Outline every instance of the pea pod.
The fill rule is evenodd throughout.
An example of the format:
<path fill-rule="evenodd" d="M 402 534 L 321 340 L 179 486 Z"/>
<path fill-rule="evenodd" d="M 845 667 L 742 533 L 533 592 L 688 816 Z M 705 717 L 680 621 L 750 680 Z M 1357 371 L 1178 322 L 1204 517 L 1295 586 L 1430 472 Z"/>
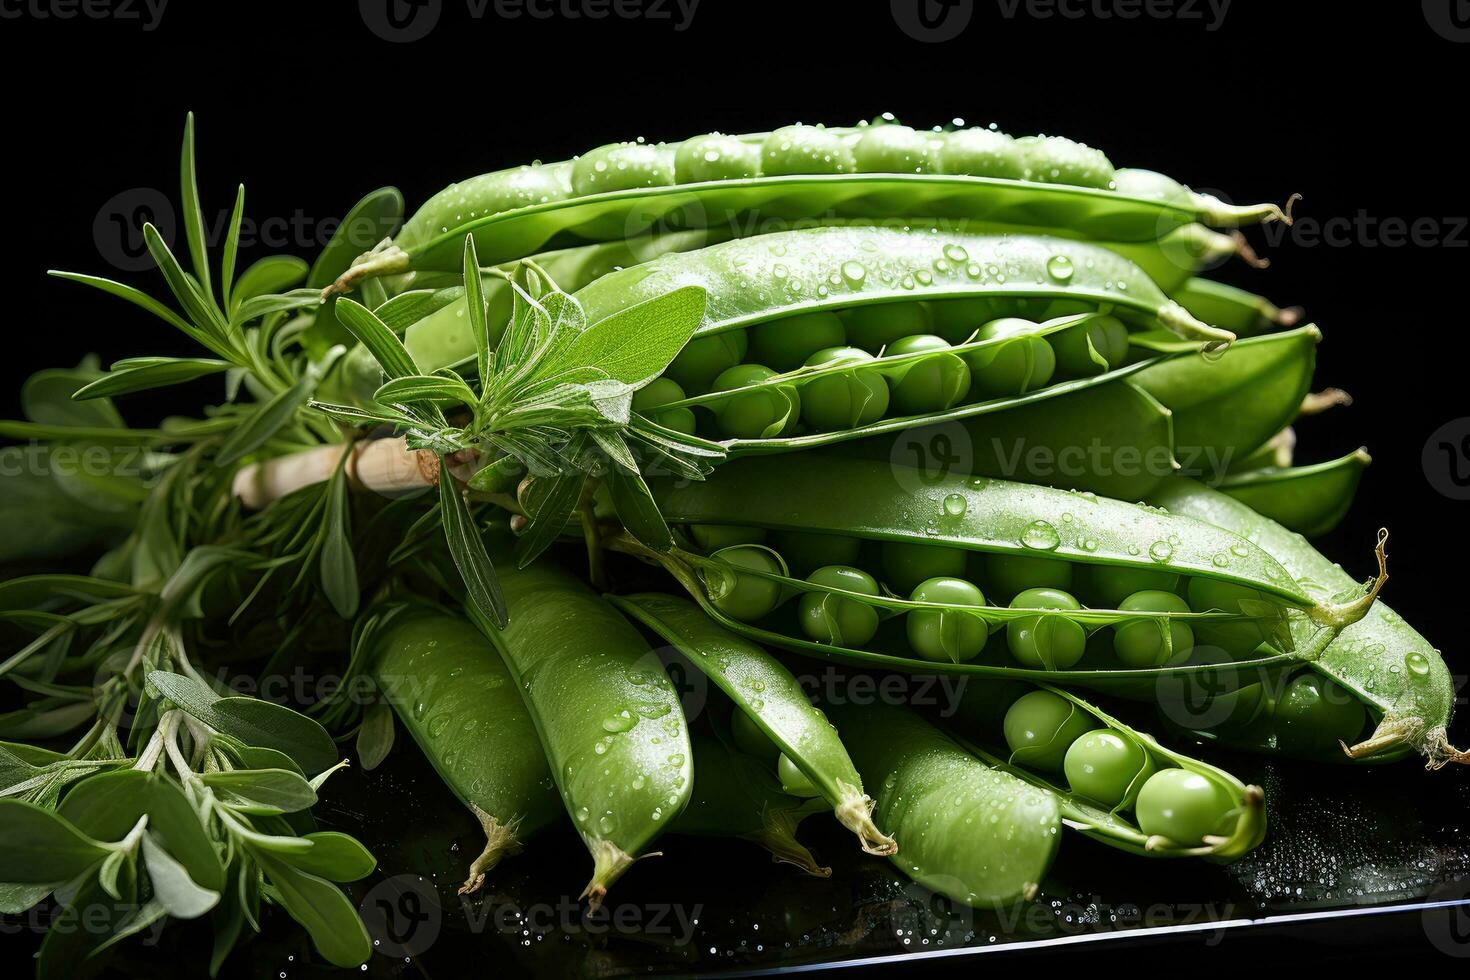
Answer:
<path fill-rule="evenodd" d="M 871 818 L 872 803 L 841 741 L 826 718 L 815 708 L 788 669 L 766 651 L 711 621 L 697 606 L 687 600 L 655 592 L 608 598 L 613 605 L 675 646 L 750 717 L 817 788 L 832 807 L 839 821 L 855 833 L 866 852 L 887 855 L 898 849 L 893 838 L 880 831 Z"/>
<path fill-rule="evenodd" d="M 1470 754 L 1452 747 L 1446 734 L 1456 698 L 1454 682 L 1437 649 L 1380 601 L 1358 622 L 1346 627 L 1311 664 L 1311 668 L 1354 694 L 1373 714 L 1376 726 L 1371 736 L 1345 748 L 1346 758 L 1362 762 L 1385 762 L 1418 752 L 1432 769 L 1450 762 L 1470 763 Z M 1301 538 L 1231 497 L 1188 479 L 1170 479 L 1149 497 L 1154 504 L 1240 534 L 1269 549 L 1311 594 L 1322 597 L 1351 586 L 1354 579 Z M 1255 736 L 1246 746 L 1275 751 L 1275 744 Z M 1230 741 L 1229 736 L 1215 736 L 1221 741 Z"/>
<path fill-rule="evenodd" d="M 976 907 L 1005 907 L 1034 896 L 1057 851 L 1061 818 L 1056 795 L 988 765 L 911 711 L 892 705 L 854 706 L 833 704 L 828 706 L 868 784 L 879 787 L 876 816 L 906 842 L 903 851 L 892 858 L 897 867 L 917 882 L 952 899 Z"/>
<path fill-rule="evenodd" d="M 694 787 L 688 806 L 670 828 L 670 832 L 713 837 L 738 837 L 755 842 L 771 853 L 773 860 L 794 865 L 812 876 L 829 877 L 832 869 L 819 865 L 809 850 L 795 838 L 795 829 L 802 819 L 816 811 L 810 803 L 782 793 L 773 775 L 763 770 L 757 761 L 732 749 L 711 735 L 693 736 L 695 759 Z"/>
<path fill-rule="evenodd" d="M 566 808 L 593 856 L 596 869 L 583 894 L 596 906 L 614 882 L 687 804 L 692 785 L 692 752 L 682 710 L 672 686 L 634 627 L 572 575 L 544 562 L 519 571 L 506 553 L 495 563 L 510 611 L 509 626 L 491 634 L 527 705 Z"/>
<path fill-rule="evenodd" d="M 1000 692 L 989 686 L 965 692 L 949 725 L 957 732 L 961 744 L 989 766 L 1011 774 L 1056 796 L 1064 824 L 1083 834 L 1130 853 L 1155 857 L 1199 857 L 1225 862 L 1237 859 L 1262 843 L 1267 825 L 1264 794 L 1259 787 L 1247 786 L 1228 772 L 1173 750 L 1072 693 L 1046 685 L 1018 685 Z M 1139 822 L 1148 818 L 1135 811 L 1142 790 L 1157 772 L 1173 768 L 1201 777 L 1218 790 L 1223 831 L 1198 841 L 1182 841 L 1144 830 Z M 1109 774 L 1101 772 L 1107 756 L 1078 756 L 1079 742 L 1100 731 L 1115 734 L 1117 748 L 1141 750 L 1122 772 L 1110 799 L 1096 799 L 1099 790 L 1077 784 L 1085 777 L 1108 779 Z M 1040 699 L 1042 722 L 1019 718 L 1024 735 L 1048 740 L 1042 746 L 1020 739 L 1011 744 L 1021 711 L 1031 699 Z M 1046 719 L 1046 709 L 1061 705 L 1067 714 Z M 1065 758 L 1065 762 L 1054 766 L 1039 764 Z M 1056 780 L 1058 774 L 1073 784 Z"/>
<path fill-rule="evenodd" d="M 1295 327 L 1303 314 L 1299 308 L 1280 308 L 1265 298 L 1230 285 L 1195 276 L 1169 293 L 1173 298 L 1197 317 L 1231 331 L 1244 338 Z"/>
<path fill-rule="evenodd" d="M 1291 530 L 1310 537 L 1324 535 L 1337 526 L 1350 508 L 1364 470 L 1372 462 L 1369 454 L 1362 448 L 1338 459 L 1322 463 L 1286 468 L 1268 468 L 1227 474 L 1217 485 L 1218 489 L 1254 510 Z"/>
<path fill-rule="evenodd" d="M 524 841 L 562 814 L 543 752 L 526 748 L 536 739 L 536 729 L 502 659 L 490 641 L 466 620 L 413 608 L 394 615 L 376 641 L 371 674 L 398 717 L 445 783 L 480 821 L 486 836 L 486 846 L 471 866 L 460 893 L 478 891 L 486 875 L 504 855 L 516 852 Z"/>

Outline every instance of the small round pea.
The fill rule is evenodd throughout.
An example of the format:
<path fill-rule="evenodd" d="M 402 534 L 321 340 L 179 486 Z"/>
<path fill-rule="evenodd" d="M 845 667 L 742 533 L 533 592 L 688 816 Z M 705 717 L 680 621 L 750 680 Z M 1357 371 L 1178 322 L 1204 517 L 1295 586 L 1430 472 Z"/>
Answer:
<path fill-rule="evenodd" d="M 1112 316 L 1099 316 L 1047 336 L 1055 354 L 1057 372 L 1065 377 L 1088 377 L 1114 370 L 1123 365 L 1129 349 L 1129 333 L 1122 321 Z"/>
<path fill-rule="evenodd" d="M 1074 569 L 1072 563 L 1059 559 L 1020 554 L 1011 555 L 997 554 L 983 554 L 980 562 L 983 573 L 983 580 L 993 593 L 999 596 L 1014 597 L 1031 589 L 1054 589 L 1070 594 L 1073 588 Z"/>
<path fill-rule="evenodd" d="M 729 438 L 757 439 L 771 437 L 791 429 L 799 414 L 799 398 L 794 389 L 767 388 L 738 394 L 716 405 L 716 414 L 720 433 Z M 759 364 L 740 364 L 725 370 L 716 379 L 712 390 L 717 392 L 737 389 L 759 384 L 777 373 L 771 369 Z"/>
<path fill-rule="evenodd" d="M 743 362 L 748 349 L 748 340 L 744 330 L 732 330 L 693 339 L 687 343 L 666 370 L 665 375 L 675 381 L 686 393 L 699 394 L 708 392 L 715 379 L 724 371 Z"/>
<path fill-rule="evenodd" d="M 1062 137 L 1036 136 L 1018 140 L 1026 165 L 1026 179 L 1038 182 L 1107 189 L 1112 186 L 1115 175 L 1114 166 L 1103 153 L 1084 144 Z"/>
<path fill-rule="evenodd" d="M 1074 666 L 1082 657 L 1086 647 L 1086 633 L 1082 626 L 1059 615 L 1040 615 L 1012 620 L 1007 624 L 1007 643 L 1012 656 L 1023 665 L 1034 669 L 1065 670 Z M 1055 589 L 1037 588 L 1021 592 L 1010 603 L 1011 608 L 1028 608 L 1058 610 L 1077 610 L 1082 607 L 1070 593 Z"/>
<path fill-rule="evenodd" d="M 1216 611 L 1238 614 L 1243 612 L 1242 602 L 1251 603 L 1271 602 L 1264 594 L 1254 589 L 1201 576 L 1189 578 L 1186 591 L 1189 605 L 1194 612 Z M 1260 621 L 1250 620 L 1221 622 L 1199 621 L 1194 627 L 1196 643 L 1218 647 L 1236 658 L 1246 657 L 1268 639 Z"/>
<path fill-rule="evenodd" d="M 928 173 L 935 169 L 932 153 L 930 137 L 907 126 L 891 124 L 870 127 L 858 141 L 853 150 L 853 158 L 858 172 L 903 174 L 910 173 Z"/>
<path fill-rule="evenodd" d="M 1264 679 L 1270 675 L 1264 671 L 1258 672 L 1225 671 L 1193 674 L 1170 673 L 1159 676 L 1153 686 L 1160 712 L 1174 724 L 1191 731 L 1214 731 L 1238 729 L 1254 722 L 1267 702 Z M 1232 662 L 1233 658 L 1218 647 L 1197 645 L 1192 649 L 1178 652 L 1167 661 L 1172 666 L 1218 665 Z M 1275 652 L 1268 649 L 1257 655 L 1263 657 Z"/>
<path fill-rule="evenodd" d="M 1002 725 L 1003 733 L 1015 763 L 1040 771 L 1058 772 L 1062 770 L 1066 753 L 1073 743 L 1093 728 L 1096 720 L 1066 699 L 1049 691 L 1035 690 L 1019 698 L 1007 709 Z"/>
<path fill-rule="evenodd" d="M 1302 754 L 1335 757 L 1339 752 L 1339 741 L 1350 745 L 1356 742 L 1367 721 L 1367 714 L 1361 702 L 1348 690 L 1329 678 L 1308 670 L 1299 674 L 1288 682 L 1277 702 L 1274 718 L 1278 744 L 1285 750 Z"/>
<path fill-rule="evenodd" d="M 1227 815 L 1234 805 L 1223 787 L 1198 773 L 1178 768 L 1166 768 L 1156 773 L 1145 782 L 1139 792 L 1135 807 L 1138 826 L 1147 835 L 1164 837 L 1180 845 L 1195 846 L 1202 844 L 1206 836 L 1228 833 L 1229 828 L 1224 826 Z"/>
<path fill-rule="evenodd" d="M 988 299 L 948 299 L 928 303 L 932 331 L 952 344 L 958 344 L 969 340 L 979 327 L 994 318 L 994 304 Z"/>
<path fill-rule="evenodd" d="M 889 541 L 881 545 L 881 560 L 885 583 L 898 595 L 909 595 L 924 581 L 939 577 L 964 579 L 966 573 L 967 553 L 963 550 L 936 545 Z"/>
<path fill-rule="evenodd" d="M 976 393 L 988 397 L 1001 397 L 1017 395 L 1043 387 L 1051 380 L 1056 368 L 1056 358 L 1052 347 L 1044 336 L 1034 336 L 1039 324 L 1021 318 L 1002 318 L 983 324 L 975 338 L 979 341 L 1003 341 L 992 347 L 969 350 L 964 356 L 971 369 L 973 387 Z"/>
<path fill-rule="evenodd" d="M 871 369 L 836 373 L 810 382 L 801 388 L 802 419 L 817 431 L 835 431 L 870 424 L 882 418 L 887 411 L 890 397 L 887 381 Z M 838 363 L 855 363 L 875 360 L 871 355 L 854 347 L 839 347 L 819 351 L 807 360 L 807 365 L 815 367 Z"/>
<path fill-rule="evenodd" d="M 1190 650 L 1194 644 L 1193 632 L 1186 622 L 1176 620 L 1167 622 L 1151 619 L 1123 621 L 1114 628 L 1113 649 L 1119 661 L 1129 668 L 1146 668 L 1159 666 L 1168 661 L 1173 654 Z M 1118 608 L 1131 611 L 1170 612 L 1187 613 L 1191 610 L 1183 599 L 1171 592 L 1155 591 L 1141 591 L 1126 598 Z M 1170 645 L 1165 644 L 1165 630 L 1168 630 Z"/>
<path fill-rule="evenodd" d="M 685 140 L 676 150 L 674 160 L 675 178 L 678 183 L 689 183 L 728 180 L 754 177 L 759 174 L 760 160 L 760 148 L 734 137 L 720 134 L 709 134 Z"/>
<path fill-rule="evenodd" d="M 848 647 L 859 647 L 871 640 L 877 630 L 879 622 L 877 611 L 860 601 L 824 592 L 805 592 L 799 602 L 799 619 L 803 630 L 808 637 L 819 642 Z M 823 566 L 807 576 L 807 582 L 871 596 L 879 595 L 878 583 L 867 573 L 851 566 Z"/>
<path fill-rule="evenodd" d="M 761 169 L 764 176 L 850 173 L 855 169 L 851 151 L 838 135 L 821 127 L 798 124 L 777 129 L 768 135 L 761 147 Z"/>
<path fill-rule="evenodd" d="M 693 411 L 687 408 L 677 408 L 660 411 L 663 406 L 683 400 L 686 396 L 684 390 L 671 378 L 659 377 L 635 392 L 632 401 L 632 409 L 659 425 L 678 432 L 693 435 L 696 429 L 696 421 Z"/>
<path fill-rule="evenodd" d="M 1066 752 L 1063 768 L 1072 791 L 1088 798 L 1110 810 L 1127 808 L 1132 805 L 1144 783 L 1157 769 L 1152 757 L 1133 739 L 1112 730 L 1104 728 L 1092 731 L 1077 739 Z"/>
<path fill-rule="evenodd" d="M 931 314 L 928 304 L 916 302 L 891 302 L 850 308 L 842 313 L 849 344 L 876 354 L 879 350 L 905 337 L 931 333 Z"/>
<path fill-rule="evenodd" d="M 767 534 L 764 528 L 726 525 L 694 524 L 689 529 L 697 545 L 707 553 L 712 553 L 725 548 L 746 544 L 765 544 Z"/>
<path fill-rule="evenodd" d="M 780 604 L 782 589 L 780 583 L 753 575 L 744 575 L 736 571 L 733 584 L 725 594 L 719 597 L 711 596 L 712 604 L 727 616 L 745 622 L 757 621 L 770 613 Z M 787 569 L 779 556 L 768 549 L 750 545 L 741 545 L 716 552 L 712 557 L 718 558 L 736 567 L 783 576 L 787 575 Z"/>
<path fill-rule="evenodd" d="M 780 754 L 778 747 L 745 710 L 737 707 L 731 714 L 731 735 L 737 747 L 743 752 L 753 757 L 774 764 Z"/>
<path fill-rule="evenodd" d="M 1086 596 L 1092 608 L 1117 609 L 1128 596 L 1144 591 L 1177 592 L 1180 576 L 1176 573 L 1149 569 L 1096 564 L 1080 565 L 1075 571 L 1075 579 L 1079 594 Z"/>
<path fill-rule="evenodd" d="M 631 142 L 611 144 L 596 148 L 579 158 L 573 166 L 572 187 L 579 196 L 611 191 L 669 185 L 674 183 L 674 170 L 672 158 L 664 148 L 642 143 Z"/>
<path fill-rule="evenodd" d="M 995 130 L 972 128 L 949 133 L 940 151 L 940 164 L 945 174 L 1018 179 L 1025 179 L 1026 165 L 1022 149 L 1011 136 Z"/>
<path fill-rule="evenodd" d="M 790 531 L 774 532 L 772 543 L 778 552 L 783 555 L 794 574 L 804 577 L 820 567 L 831 565 L 854 565 L 858 562 L 862 544 L 861 539 L 845 535 Z"/>
<path fill-rule="evenodd" d="M 805 774 L 793 763 L 789 757 L 782 753 L 779 758 L 777 765 L 777 774 L 783 790 L 789 795 L 805 798 L 814 797 L 820 795 L 820 791 Z"/>
<path fill-rule="evenodd" d="M 847 343 L 844 323 L 835 313 L 825 311 L 789 317 L 755 326 L 750 329 L 750 354 L 757 362 L 769 365 L 779 372 L 791 371 L 803 365 L 813 354 L 825 349 L 843 347 Z"/>
<path fill-rule="evenodd" d="M 961 401 L 968 392 L 971 384 L 969 367 L 960 357 L 950 355 L 932 357 L 913 363 L 902 377 L 893 384 L 892 405 L 897 415 L 917 415 L 946 410 Z M 903 338 L 888 346 L 885 353 L 890 356 L 946 350 L 951 346 L 938 336 L 925 334 Z"/>
<path fill-rule="evenodd" d="M 973 660 L 985 646 L 989 633 L 987 624 L 978 618 L 951 612 L 918 610 L 909 612 L 906 618 L 906 630 L 911 649 L 921 657 L 929 661 L 961 663 Z M 937 577 L 926 580 L 913 590 L 910 598 L 914 601 L 983 607 L 986 603 L 984 595 L 978 587 L 963 579 L 947 577 Z"/>

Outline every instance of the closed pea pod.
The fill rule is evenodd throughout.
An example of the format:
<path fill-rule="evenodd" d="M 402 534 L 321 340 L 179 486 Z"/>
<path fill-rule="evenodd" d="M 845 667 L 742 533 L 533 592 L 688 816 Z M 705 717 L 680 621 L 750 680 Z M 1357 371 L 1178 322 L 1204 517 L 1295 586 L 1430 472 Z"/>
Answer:
<path fill-rule="evenodd" d="M 486 835 L 486 845 L 469 869 L 461 893 L 477 891 L 487 873 L 504 855 L 516 852 L 524 841 L 564 813 L 542 751 L 526 749 L 536 739 L 536 728 L 504 663 L 491 642 L 468 621 L 431 611 L 408 608 L 395 614 L 375 637 L 371 675 L 423 753 L 452 791 L 474 812 Z"/>
<path fill-rule="evenodd" d="M 1219 490 L 1293 531 L 1312 537 L 1328 533 L 1339 524 L 1350 508 L 1363 472 L 1371 462 L 1369 454 L 1362 448 L 1330 462 L 1295 467 L 1259 469 L 1228 474 L 1216 484 Z"/>
<path fill-rule="evenodd" d="M 1243 338 L 1295 327 L 1301 319 L 1302 311 L 1297 308 L 1280 308 L 1265 298 L 1230 285 L 1194 276 L 1169 293 L 1197 317 L 1230 330 Z"/>

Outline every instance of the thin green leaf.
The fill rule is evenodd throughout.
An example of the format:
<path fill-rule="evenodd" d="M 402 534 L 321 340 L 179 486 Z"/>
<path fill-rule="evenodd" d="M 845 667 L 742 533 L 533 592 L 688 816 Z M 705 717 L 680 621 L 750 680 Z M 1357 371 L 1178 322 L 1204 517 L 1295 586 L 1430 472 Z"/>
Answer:
<path fill-rule="evenodd" d="M 287 912 L 308 931 L 317 949 L 323 957 L 336 966 L 350 968 L 366 962 L 372 951 L 371 941 L 350 900 L 334 885 L 320 877 L 299 870 L 280 857 L 269 853 L 258 853 L 257 857 Z"/>
<path fill-rule="evenodd" d="M 360 591 L 352 540 L 344 462 L 349 454 L 345 452 L 329 483 L 326 505 L 326 519 L 320 564 L 322 587 L 334 609 L 342 619 L 351 619 L 357 612 L 360 600 Z"/>
<path fill-rule="evenodd" d="M 11 799 L 0 799 L 0 837 L 6 844 L 0 851 L 0 881 L 13 884 L 39 885 L 70 879 L 99 864 L 111 852 L 99 843 L 82 834 L 71 824 L 53 812 L 31 804 Z"/>
<path fill-rule="evenodd" d="M 477 531 L 467 505 L 449 472 L 448 463 L 441 458 L 440 489 L 440 510 L 449 550 L 466 588 L 468 601 L 486 620 L 503 629 L 508 624 L 508 607 L 482 537 Z"/>
<path fill-rule="evenodd" d="M 605 480 L 616 514 L 626 530 L 643 545 L 658 553 L 666 553 L 672 549 L 674 542 L 669 528 L 641 475 L 635 471 L 631 472 L 615 467 L 606 474 Z"/>
<path fill-rule="evenodd" d="M 296 289 L 281 293 L 270 293 L 254 296 L 241 301 L 232 313 L 231 322 L 237 325 L 242 325 L 254 320 L 278 313 L 317 307 L 320 303 L 319 295 L 315 291 L 304 289 Z"/>
<path fill-rule="evenodd" d="M 237 190 L 237 195 L 231 217 L 222 260 L 221 283 L 221 294 L 225 310 L 231 310 L 231 297 L 238 254 L 240 232 L 242 227 L 245 196 L 245 186 L 240 184 Z"/>
<path fill-rule="evenodd" d="M 349 426 L 369 428 L 384 424 L 398 426 L 418 424 L 418 420 L 391 409 L 363 408 L 326 403 L 313 400 L 309 402 L 311 408 Z"/>
<path fill-rule="evenodd" d="M 135 358 L 115 363 L 107 374 L 76 391 L 72 397 L 79 401 L 112 396 L 184 383 L 202 377 L 226 371 L 231 368 L 230 362 L 215 359 L 197 358 Z"/>
<path fill-rule="evenodd" d="M 280 769 L 258 770 L 227 770 L 205 773 L 198 777 L 206 785 L 283 814 L 308 809 L 316 803 L 317 795 L 309 783 L 298 773 Z"/>
<path fill-rule="evenodd" d="M 412 357 L 397 336 L 370 310 L 348 297 L 340 297 L 336 305 L 336 314 L 339 320 L 371 353 L 390 379 L 421 374 Z"/>
<path fill-rule="evenodd" d="M 589 326 L 554 359 L 543 360 L 536 369 L 533 379 L 551 378 L 562 372 L 589 366 L 600 369 L 613 379 L 636 387 L 663 371 L 693 335 L 704 315 L 706 295 L 702 287 L 687 286 L 623 309 Z"/>
<path fill-rule="evenodd" d="M 311 849 L 292 858 L 292 863 L 299 869 L 334 882 L 348 882 L 360 880 L 370 874 L 377 866 L 376 860 L 362 844 L 350 836 L 339 832 L 316 832 L 304 836 L 313 843 Z"/>
<path fill-rule="evenodd" d="M 442 289 L 423 289 L 400 293 L 374 309 L 374 313 L 396 334 L 402 334 L 408 326 L 457 301 L 464 295 L 464 287 L 450 287 Z"/>
<path fill-rule="evenodd" d="M 223 355 L 232 349 L 223 315 L 214 305 L 212 300 L 203 293 L 199 284 L 184 271 L 156 228 L 150 223 L 145 223 L 143 230 L 145 242 L 171 290 L 189 318 L 202 331 L 206 331 L 212 342 L 212 348 Z"/>
<path fill-rule="evenodd" d="M 195 152 L 194 118 L 191 111 L 187 116 L 180 163 L 183 216 L 194 275 L 204 296 L 212 300 L 212 291 L 205 232 L 205 221 L 198 191 Z"/>
<path fill-rule="evenodd" d="M 296 256 L 279 255 L 262 258 L 245 269 L 232 293 L 233 308 L 257 296 L 283 293 L 303 280 L 308 270 L 306 262 Z"/>
<path fill-rule="evenodd" d="M 305 405 L 315 387 L 315 376 L 307 374 L 253 412 L 245 423 L 235 430 L 220 449 L 215 461 L 217 466 L 228 466 L 262 446 L 284 426 L 293 419 L 298 409 Z"/>
<path fill-rule="evenodd" d="M 475 341 L 478 375 L 482 380 L 490 377 L 491 340 L 488 322 L 488 314 L 475 244 L 474 235 L 466 235 L 463 258 L 463 269 L 466 304 L 470 330 Z"/>
<path fill-rule="evenodd" d="M 350 268 L 353 261 L 385 238 L 391 237 L 402 223 L 405 208 L 402 193 L 393 187 L 383 187 L 368 193 L 352 207 L 312 266 L 307 285 L 318 291 L 329 285 Z"/>
<path fill-rule="evenodd" d="M 198 342 L 213 349 L 214 340 L 210 335 L 196 327 L 163 304 L 134 287 L 101 277 L 55 270 L 51 270 L 49 275 L 90 286 L 126 301 L 161 319 Z"/>
<path fill-rule="evenodd" d="M 460 404 L 475 406 L 479 399 L 469 385 L 459 379 L 437 375 L 415 375 L 392 379 L 378 388 L 373 399 L 383 405 L 410 404 L 447 400 Z"/>

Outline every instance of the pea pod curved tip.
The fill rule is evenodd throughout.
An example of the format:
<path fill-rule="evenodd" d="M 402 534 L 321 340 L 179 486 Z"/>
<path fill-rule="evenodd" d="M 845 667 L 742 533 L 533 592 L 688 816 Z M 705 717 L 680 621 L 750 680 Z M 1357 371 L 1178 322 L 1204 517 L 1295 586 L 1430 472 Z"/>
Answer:
<path fill-rule="evenodd" d="M 763 815 L 766 828 L 752 839 L 771 854 L 773 863 L 788 864 L 798 868 L 807 875 L 820 878 L 830 878 L 833 872 L 830 867 L 818 864 L 813 854 L 796 839 L 795 832 L 800 818 L 791 811 L 775 811 L 767 810 Z"/>
<path fill-rule="evenodd" d="M 1387 567 L 1386 546 L 1389 535 L 1387 528 L 1380 528 L 1375 546 L 1375 555 L 1378 565 L 1378 573 L 1368 584 L 1364 594 L 1344 602 L 1321 603 L 1309 611 L 1313 621 L 1334 631 L 1338 632 L 1363 618 L 1377 599 L 1389 576 Z"/>
<path fill-rule="evenodd" d="M 1243 233 L 1237 229 L 1232 231 L 1229 237 L 1233 244 L 1234 255 L 1254 270 L 1264 270 L 1270 267 L 1271 263 L 1270 259 L 1259 255 Z"/>
<path fill-rule="evenodd" d="M 839 786 L 843 799 L 833 810 L 839 822 L 857 835 L 865 853 L 877 856 L 889 857 L 897 854 L 899 850 L 898 842 L 877 828 L 872 819 L 875 801 L 857 788 L 839 781 Z"/>
<path fill-rule="evenodd" d="M 1412 748 L 1424 756 L 1426 770 L 1435 771 L 1451 764 L 1470 765 L 1470 751 L 1458 749 L 1449 741 L 1446 727 L 1438 726 L 1425 731 L 1423 718 L 1399 718 L 1390 714 L 1385 716 L 1368 738 L 1351 745 L 1339 739 L 1340 745 L 1346 757 L 1354 761 L 1386 761 L 1406 748 Z"/>
<path fill-rule="evenodd" d="M 486 841 L 481 853 L 472 863 L 464 882 L 457 891 L 458 895 L 474 894 L 480 890 L 489 871 L 493 869 L 503 857 L 520 852 L 521 844 L 516 833 L 519 821 L 503 824 L 493 816 L 472 802 L 470 808 L 480 822 Z"/>
<path fill-rule="evenodd" d="M 651 852 L 635 857 L 607 839 L 590 842 L 589 848 L 594 858 L 594 875 L 578 898 L 588 900 L 588 910 L 594 912 L 600 908 L 610 886 L 618 880 L 636 862 L 643 859 L 662 856 L 663 852 Z"/>
<path fill-rule="evenodd" d="M 1350 393 L 1340 388 L 1330 387 L 1318 392 L 1310 392 L 1304 397 L 1299 410 L 1299 416 L 1315 416 L 1336 407 L 1346 407 L 1352 405 L 1354 400 Z"/>

